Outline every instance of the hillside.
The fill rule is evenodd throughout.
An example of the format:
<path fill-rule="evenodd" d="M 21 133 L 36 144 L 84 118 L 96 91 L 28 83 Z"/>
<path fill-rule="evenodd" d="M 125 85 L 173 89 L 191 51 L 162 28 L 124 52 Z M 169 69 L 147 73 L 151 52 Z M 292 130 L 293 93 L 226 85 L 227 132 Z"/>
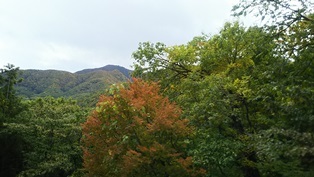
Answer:
<path fill-rule="evenodd" d="M 111 85 L 115 83 L 119 83 L 124 82 L 128 80 L 130 76 L 126 75 L 118 70 L 131 72 L 123 67 L 119 67 L 118 66 L 119 70 L 109 65 L 109 67 L 106 66 L 101 68 L 111 68 L 106 70 L 104 69 L 90 69 L 84 70 L 74 73 L 69 72 L 65 71 L 51 70 L 21 70 L 20 77 L 24 80 L 16 86 L 17 92 L 20 95 L 27 98 L 41 97 L 45 96 L 62 97 L 71 97 L 80 100 L 84 100 L 91 95 L 101 92 L 107 88 Z"/>
<path fill-rule="evenodd" d="M 76 74 L 85 74 L 97 71 L 112 71 L 117 70 L 122 73 L 122 74 L 128 78 L 130 78 L 130 75 L 132 71 L 123 67 L 116 65 L 106 65 L 106 66 L 98 68 L 88 69 L 86 69 L 76 72 Z"/>

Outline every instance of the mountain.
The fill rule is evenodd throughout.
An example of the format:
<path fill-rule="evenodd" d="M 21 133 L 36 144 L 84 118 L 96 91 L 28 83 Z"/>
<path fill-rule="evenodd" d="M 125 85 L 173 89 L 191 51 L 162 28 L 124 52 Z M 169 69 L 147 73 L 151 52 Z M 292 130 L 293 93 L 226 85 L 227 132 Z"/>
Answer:
<path fill-rule="evenodd" d="M 132 71 L 120 66 L 116 65 L 106 65 L 106 66 L 98 68 L 88 69 L 86 69 L 76 72 L 76 74 L 85 74 L 97 71 L 112 71 L 117 70 L 127 77 L 127 78 L 131 78 L 131 76 L 130 76 Z"/>
<path fill-rule="evenodd" d="M 26 98 L 30 98 L 47 96 L 60 97 L 71 97 L 80 101 L 88 100 L 91 95 L 94 95 L 97 99 L 98 95 L 106 89 L 111 85 L 117 83 L 125 82 L 129 80 L 131 71 L 125 68 L 118 66 L 108 65 L 101 68 L 87 69 L 74 73 L 69 72 L 65 71 L 53 70 L 21 70 L 20 77 L 24 80 L 15 86 L 18 94 Z"/>

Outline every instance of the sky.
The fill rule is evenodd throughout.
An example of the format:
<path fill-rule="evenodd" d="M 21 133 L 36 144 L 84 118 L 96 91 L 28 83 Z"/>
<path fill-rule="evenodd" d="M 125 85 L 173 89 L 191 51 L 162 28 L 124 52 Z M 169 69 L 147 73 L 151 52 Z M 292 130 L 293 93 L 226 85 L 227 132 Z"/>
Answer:
<path fill-rule="evenodd" d="M 0 69 L 9 63 L 21 69 L 53 69 L 74 72 L 84 69 L 101 67 L 110 64 L 119 65 L 131 69 L 133 63 L 132 54 L 137 48 L 139 43 L 149 41 L 154 43 L 161 42 L 168 46 L 184 44 L 203 33 L 212 35 L 217 33 L 223 26 L 225 22 L 236 20 L 230 15 L 232 7 L 238 0 L 0 0 Z"/>

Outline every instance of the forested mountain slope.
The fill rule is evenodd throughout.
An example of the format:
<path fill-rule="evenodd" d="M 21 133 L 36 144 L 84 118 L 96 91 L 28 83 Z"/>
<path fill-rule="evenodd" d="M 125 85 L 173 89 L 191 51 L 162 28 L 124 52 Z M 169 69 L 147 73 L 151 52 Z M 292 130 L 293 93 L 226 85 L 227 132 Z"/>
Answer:
<path fill-rule="evenodd" d="M 122 73 L 122 74 L 128 78 L 130 78 L 130 75 L 132 71 L 123 67 L 116 65 L 106 65 L 106 66 L 98 68 L 86 69 L 76 72 L 78 74 L 85 74 L 97 71 L 112 71 L 117 70 Z"/>
<path fill-rule="evenodd" d="M 84 70 L 74 73 L 69 72 L 65 71 L 51 70 L 21 70 L 20 77 L 24 80 L 17 85 L 17 93 L 22 96 L 28 98 L 47 96 L 59 97 L 61 96 L 77 98 L 84 97 L 84 95 L 94 93 L 103 90 L 112 84 L 117 83 L 124 82 L 128 80 L 129 76 L 126 75 L 126 72 L 122 73 L 121 71 L 129 71 L 121 66 L 116 66 L 108 65 L 110 69 L 92 69 Z M 106 68 L 106 66 L 102 68 Z"/>

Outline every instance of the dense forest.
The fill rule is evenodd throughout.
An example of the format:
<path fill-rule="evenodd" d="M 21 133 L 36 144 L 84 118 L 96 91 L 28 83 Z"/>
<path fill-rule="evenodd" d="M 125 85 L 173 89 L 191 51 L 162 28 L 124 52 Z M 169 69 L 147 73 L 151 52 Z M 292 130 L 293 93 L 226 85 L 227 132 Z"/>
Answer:
<path fill-rule="evenodd" d="M 17 94 L 25 98 L 32 99 L 32 98 L 50 96 L 57 98 L 58 97 L 64 97 L 68 98 L 70 97 L 78 101 L 78 104 L 84 106 L 94 106 L 100 93 L 103 93 L 103 90 L 107 89 L 111 86 L 109 85 L 125 82 L 130 79 L 131 71 L 125 68 L 119 66 L 111 65 L 107 65 L 101 68 L 87 69 L 73 73 L 68 72 L 64 71 L 52 70 L 21 70 L 19 73 L 19 77 L 24 81 L 19 83 L 15 86 Z"/>
<path fill-rule="evenodd" d="M 166 177 L 187 176 L 222 177 L 292 177 L 297 176 L 310 177 L 314 176 L 314 27 L 313 1 L 308 0 L 300 0 L 293 3 L 287 0 L 241 0 L 232 11 L 234 16 L 256 15 L 265 25 L 247 27 L 238 22 L 226 22 L 218 34 L 196 36 L 186 44 L 171 46 L 161 43 L 142 42 L 133 54 L 134 64 L 133 79 L 127 78 L 123 72 L 115 71 L 122 80 L 110 82 L 111 86 L 98 86 L 93 90 L 85 91 L 96 83 L 89 81 L 86 87 L 78 87 L 84 78 L 94 78 L 95 72 L 103 69 L 84 70 L 78 73 L 61 73 L 62 77 L 48 78 L 57 80 L 58 85 L 48 85 L 53 81 L 38 77 L 30 83 L 25 83 L 24 79 L 34 73 L 27 71 L 21 74 L 19 68 L 9 64 L 0 71 L 0 176 L 36 176 L 40 177 L 69 176 L 118 176 L 162 176 Z M 41 83 L 42 92 L 36 95 L 26 91 L 33 83 Z M 83 92 L 71 98 L 71 94 L 77 94 L 81 89 Z"/>

